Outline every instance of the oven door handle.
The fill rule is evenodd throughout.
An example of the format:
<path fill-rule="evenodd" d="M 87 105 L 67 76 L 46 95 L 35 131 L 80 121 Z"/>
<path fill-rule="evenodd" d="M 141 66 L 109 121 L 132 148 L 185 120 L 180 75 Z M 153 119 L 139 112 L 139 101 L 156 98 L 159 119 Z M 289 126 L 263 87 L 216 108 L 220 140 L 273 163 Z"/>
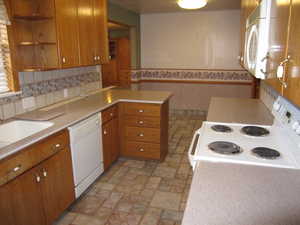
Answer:
<path fill-rule="evenodd" d="M 202 128 L 200 128 L 195 134 L 192 141 L 191 145 L 188 152 L 188 156 L 190 163 L 193 168 L 194 169 L 196 162 L 195 155 L 199 139 L 201 135 Z"/>

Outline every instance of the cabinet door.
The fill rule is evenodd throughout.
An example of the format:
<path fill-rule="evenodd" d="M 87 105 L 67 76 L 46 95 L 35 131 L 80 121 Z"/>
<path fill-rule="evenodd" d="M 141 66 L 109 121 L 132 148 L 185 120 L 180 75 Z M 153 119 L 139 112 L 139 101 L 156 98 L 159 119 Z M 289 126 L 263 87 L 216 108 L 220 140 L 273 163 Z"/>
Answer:
<path fill-rule="evenodd" d="M 62 150 L 52 157 L 41 164 L 39 168 L 40 173 L 43 178 L 41 183 L 41 187 L 44 205 L 47 222 L 47 224 L 51 225 L 60 215 L 75 199 L 74 187 L 73 178 L 71 157 L 69 148 L 67 148 Z"/>
<path fill-rule="evenodd" d="M 113 130 L 111 121 L 110 121 L 102 125 L 103 139 L 103 153 L 104 169 L 106 170 L 112 163 L 112 153 L 111 155 L 112 149 L 113 141 L 117 141 L 112 139 L 112 130 Z"/>
<path fill-rule="evenodd" d="M 102 72 L 103 86 L 105 87 L 114 85 L 117 86 L 119 85 L 118 75 L 117 68 L 117 63 L 116 59 L 111 59 L 108 64 L 103 64 L 101 68 L 102 68 Z"/>
<path fill-rule="evenodd" d="M 13 210 L 11 198 L 12 194 L 13 194 L 10 189 L 11 189 L 10 184 L 5 184 L 7 185 L 2 185 L 0 188 L 0 218 L 1 224 L 10 225 L 14 225 L 15 223 L 14 224 Z"/>
<path fill-rule="evenodd" d="M 55 0 L 56 12 L 56 19 L 59 45 L 60 59 L 60 63 L 62 68 L 74 67 L 79 65 L 79 52 L 78 43 L 77 10 L 77 5 L 76 0 Z"/>
<path fill-rule="evenodd" d="M 95 39 L 96 31 L 94 28 L 93 4 L 93 0 L 78 0 L 78 16 L 79 32 L 79 36 L 80 58 L 80 64 L 84 66 L 89 65 L 94 65 L 95 63 L 95 55 L 94 51 L 95 45 Z"/>
<path fill-rule="evenodd" d="M 292 3 L 291 13 L 290 26 L 290 31 L 288 49 L 288 54 L 291 58 L 287 65 L 286 77 L 287 87 L 284 91 L 284 96 L 290 100 L 299 107 L 300 105 L 300 69 L 299 71 L 300 65 L 300 0 L 293 0 Z"/>
<path fill-rule="evenodd" d="M 107 9 L 107 0 L 94 0 L 94 16 L 95 44 L 95 54 L 97 58 L 98 56 L 96 63 L 99 64 L 104 64 L 109 62 L 108 38 Z"/>
<path fill-rule="evenodd" d="M 112 162 L 115 162 L 118 158 L 120 153 L 119 152 L 119 130 L 118 119 L 116 118 L 111 121 L 112 125 L 112 135 L 111 137 L 112 141 L 112 145 L 111 158 Z"/>
<path fill-rule="evenodd" d="M 290 10 L 290 6 L 291 0 L 272 0 L 271 16 L 270 33 L 269 41 L 270 45 L 269 50 L 269 56 L 267 66 L 267 70 L 268 74 L 266 82 L 272 86 L 277 91 L 282 94 L 282 88 L 281 84 L 277 78 L 277 69 L 281 62 L 286 58 L 287 54 L 286 49 L 287 49 L 289 20 Z"/>
<path fill-rule="evenodd" d="M 10 190 L 12 194 L 11 199 L 15 221 L 15 225 L 42 225 L 46 224 L 46 222 L 43 205 L 41 190 L 40 185 L 41 187 L 41 178 L 39 174 L 38 168 L 33 168 L 27 172 L 17 178 L 10 183 Z"/>

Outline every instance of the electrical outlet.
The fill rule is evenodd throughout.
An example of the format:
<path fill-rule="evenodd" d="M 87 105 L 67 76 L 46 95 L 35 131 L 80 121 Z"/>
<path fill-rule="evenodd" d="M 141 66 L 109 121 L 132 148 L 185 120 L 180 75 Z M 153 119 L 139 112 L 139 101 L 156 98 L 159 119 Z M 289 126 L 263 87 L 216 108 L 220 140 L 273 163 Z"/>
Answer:
<path fill-rule="evenodd" d="M 35 103 L 35 98 L 33 97 L 29 97 L 27 98 L 23 98 L 22 100 L 23 108 L 26 109 L 34 108 L 36 104 Z"/>
<path fill-rule="evenodd" d="M 68 93 L 68 89 L 64 89 L 63 93 L 64 91 L 64 98 L 67 98 L 69 94 Z"/>

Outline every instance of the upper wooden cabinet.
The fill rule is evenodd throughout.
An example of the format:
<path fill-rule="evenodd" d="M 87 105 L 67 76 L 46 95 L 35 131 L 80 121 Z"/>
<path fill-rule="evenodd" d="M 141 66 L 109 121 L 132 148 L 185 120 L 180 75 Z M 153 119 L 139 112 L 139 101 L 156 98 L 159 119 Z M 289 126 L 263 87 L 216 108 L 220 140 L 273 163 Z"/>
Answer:
<path fill-rule="evenodd" d="M 287 54 L 291 57 L 287 64 L 286 71 L 285 82 L 287 83 L 287 87 L 283 91 L 284 96 L 298 106 L 300 106 L 300 49 L 300 0 L 293 0 L 291 6 L 290 29 L 288 47 Z"/>
<path fill-rule="evenodd" d="M 78 37 L 78 29 L 77 8 L 77 4 L 76 0 L 55 0 L 56 10 L 56 19 L 57 31 L 58 35 L 57 35 L 59 46 L 59 58 L 60 62 L 59 63 L 61 68 L 75 67 L 79 65 L 79 60 Z"/>
<path fill-rule="evenodd" d="M 10 35 L 13 45 L 11 45 L 12 51 L 16 57 L 12 58 L 16 62 L 18 71 L 33 71 L 46 70 L 102 64 L 108 62 L 108 46 L 107 23 L 107 6 L 106 0 L 20 0 L 16 1 L 12 0 L 8 0 L 9 12 L 12 22 L 12 31 Z"/>
<path fill-rule="evenodd" d="M 271 13 L 270 27 L 269 36 L 269 55 L 267 63 L 267 70 L 268 74 L 266 82 L 272 86 L 277 91 L 282 94 L 282 87 L 280 82 L 277 78 L 277 69 L 281 62 L 283 62 L 287 56 L 288 34 L 289 21 L 290 7 L 291 0 L 273 0 L 272 4 Z"/>

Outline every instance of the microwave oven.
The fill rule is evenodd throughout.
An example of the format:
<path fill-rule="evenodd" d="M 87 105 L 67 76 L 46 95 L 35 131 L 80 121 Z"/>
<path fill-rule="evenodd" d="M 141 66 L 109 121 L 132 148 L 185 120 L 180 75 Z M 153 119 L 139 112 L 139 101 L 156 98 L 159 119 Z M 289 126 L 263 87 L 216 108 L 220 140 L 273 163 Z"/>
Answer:
<path fill-rule="evenodd" d="M 247 70 L 258 79 L 265 79 L 267 71 L 266 70 L 268 56 L 269 44 L 270 19 L 272 0 L 262 0 L 259 5 L 250 15 L 247 19 L 246 24 L 246 28 L 244 56 L 244 65 Z"/>

